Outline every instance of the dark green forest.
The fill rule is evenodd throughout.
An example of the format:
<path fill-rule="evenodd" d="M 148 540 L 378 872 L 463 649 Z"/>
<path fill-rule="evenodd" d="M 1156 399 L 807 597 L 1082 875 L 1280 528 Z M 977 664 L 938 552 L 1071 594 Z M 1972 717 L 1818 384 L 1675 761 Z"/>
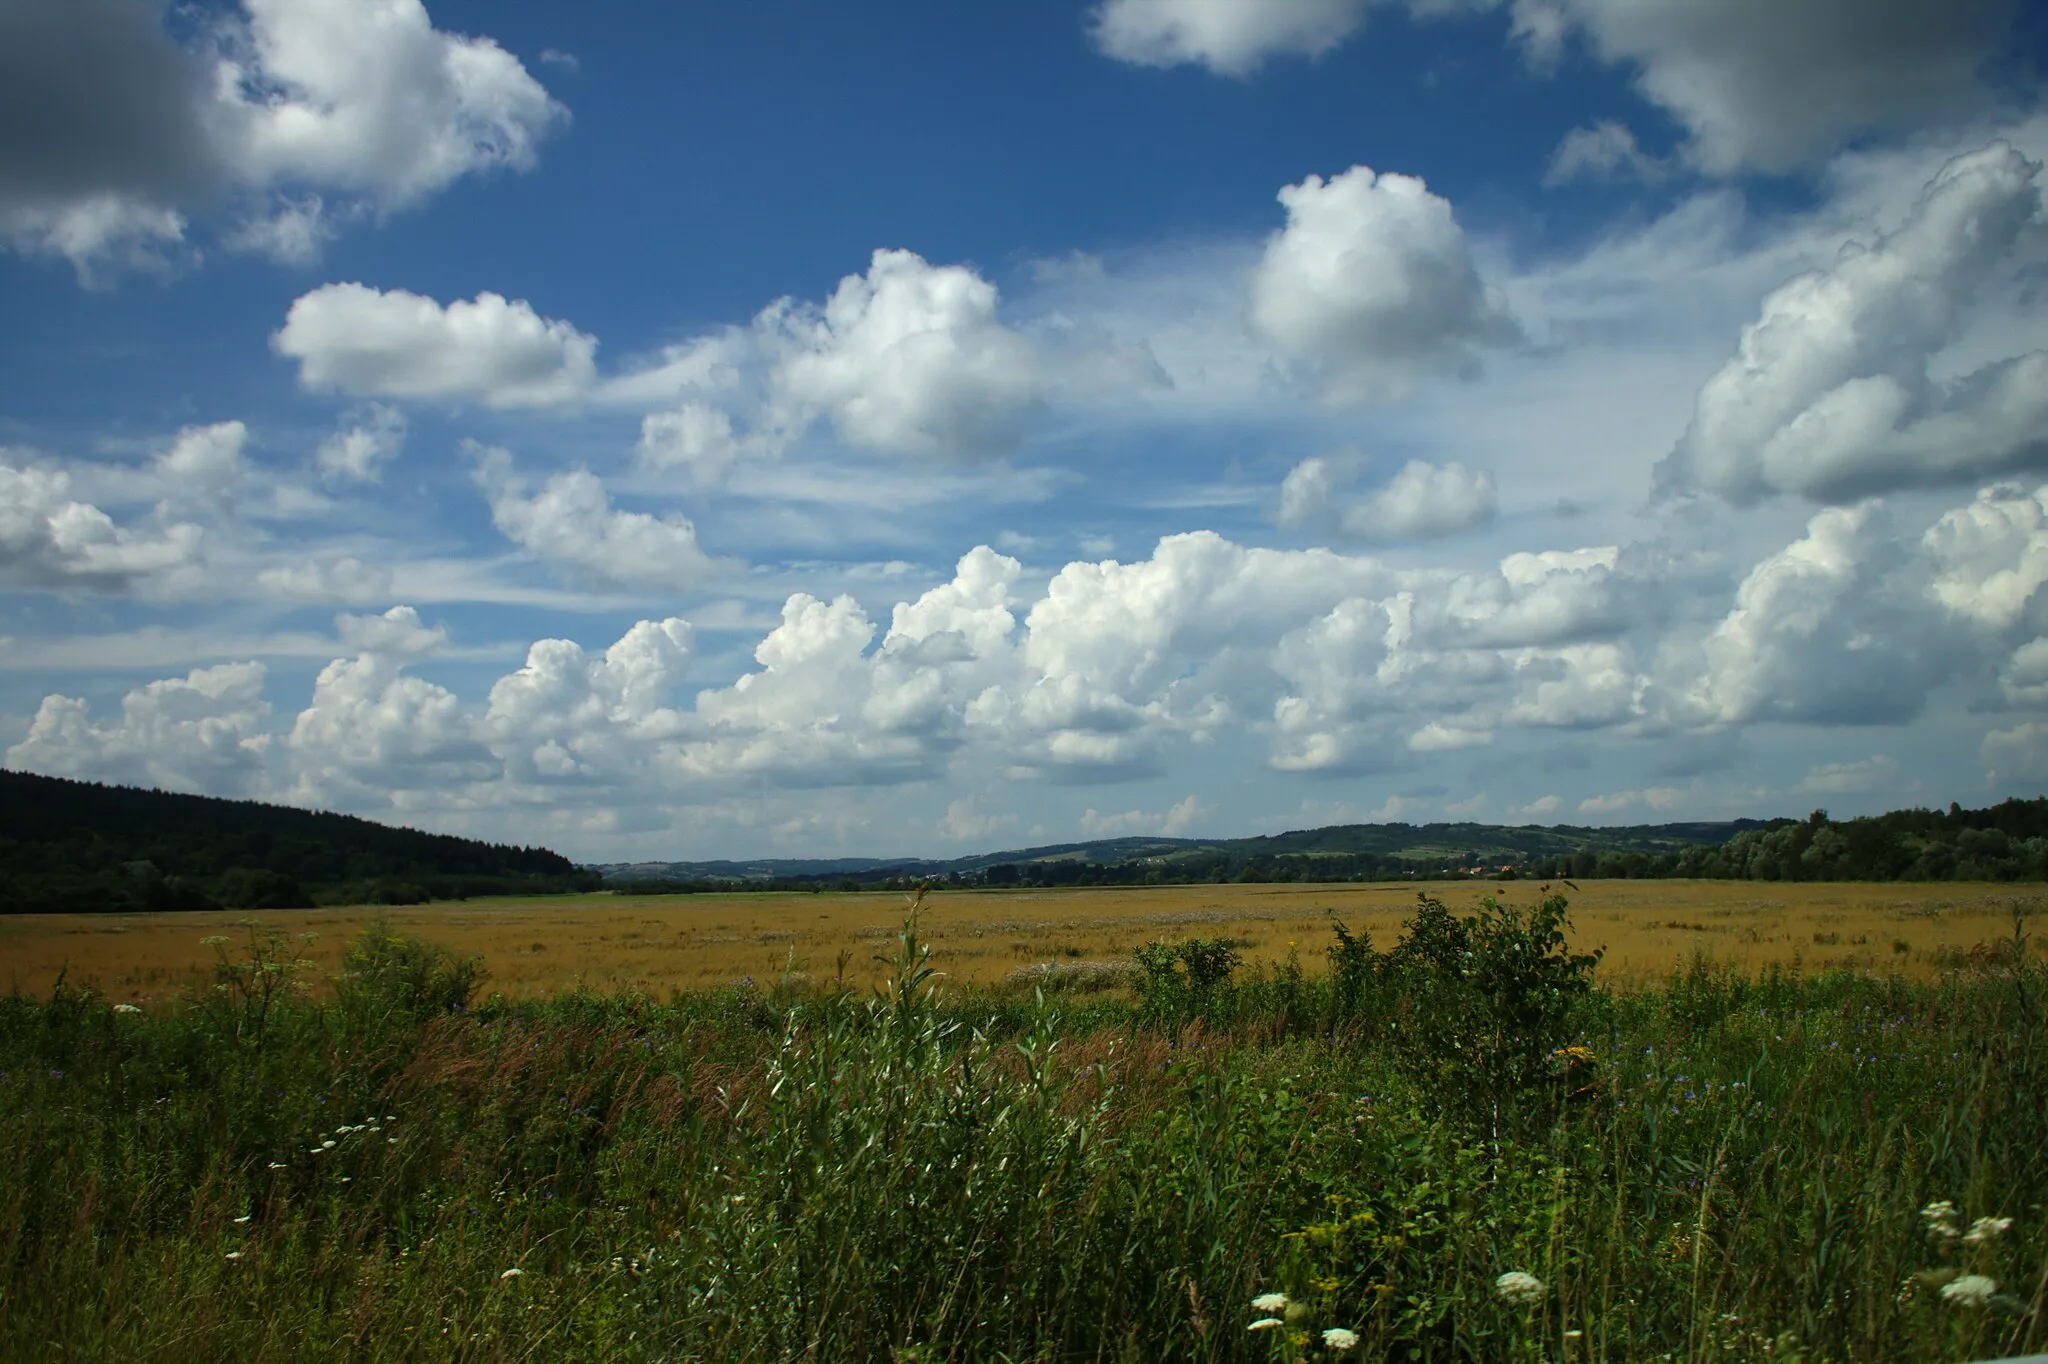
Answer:
<path fill-rule="evenodd" d="M 554 893 L 594 889 L 600 880 L 552 850 L 497 845 L 383 825 L 352 816 L 0 771 L 0 912 L 295 908 L 328 903 L 403 904 L 480 895 Z"/>

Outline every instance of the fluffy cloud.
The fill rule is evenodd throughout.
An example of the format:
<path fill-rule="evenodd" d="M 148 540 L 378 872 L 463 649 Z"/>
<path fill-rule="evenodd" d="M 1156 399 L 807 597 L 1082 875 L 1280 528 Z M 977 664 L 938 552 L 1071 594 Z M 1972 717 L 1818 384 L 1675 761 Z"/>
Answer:
<path fill-rule="evenodd" d="M 420 399 L 476 400 L 502 408 L 558 404 L 580 398 L 594 384 L 596 340 L 566 322 L 541 318 L 525 300 L 509 301 L 491 291 L 446 305 L 402 290 L 384 292 L 354 282 L 324 286 L 296 299 L 271 343 L 277 352 L 298 362 L 300 383 L 309 388 L 335 390 L 360 396 Z"/>
<path fill-rule="evenodd" d="M 1988 100 L 1979 72 L 2007 33 L 2017 5 L 2011 0 L 1732 0 L 1705 7 L 1641 0 L 1564 0 L 1559 9 L 1581 30 L 1604 60 L 1633 67 L 1637 89 L 1690 130 L 1689 159 L 1712 175 L 1754 170 L 1780 174 L 1811 163 L 1861 131 L 1922 125 L 1975 112 Z"/>
<path fill-rule="evenodd" d="M 1929 183 L 1899 228 L 1863 248 L 1852 243 L 1834 267 L 1797 278 L 1766 297 L 1758 320 L 1745 328 L 1736 354 L 1700 391 L 1691 425 L 1658 474 L 1667 486 L 1696 486 L 1742 502 L 1769 492 L 1792 492 L 1823 500 L 1845 499 L 1892 487 L 1964 480 L 2048 461 L 2048 353 L 2032 352 L 1981 368 L 1958 381 L 1937 382 L 1929 373 L 1976 295 L 2013 263 L 2024 239 L 2039 227 L 2038 165 L 1999 142 L 1951 162 Z"/>
<path fill-rule="evenodd" d="M 1689 131 L 1686 160 L 1709 174 L 1784 173 L 1806 167 L 1858 134 L 1960 120 L 1985 109 L 1996 98 L 1983 73 L 2011 32 L 2018 0 L 1731 0 L 1710 9 L 1655 0 L 1404 0 L 1414 18 L 1508 9 L 1508 31 L 1533 69 L 1554 70 L 1570 37 L 1580 34 L 1601 60 L 1631 70 L 1637 91 Z M 1103 0 L 1090 15 L 1091 36 L 1107 56 L 1148 67 L 1196 64 L 1227 76 L 1246 77 L 1271 56 L 1321 54 L 1361 32 L 1371 5 L 1403 0 Z M 1639 171 L 1655 166 L 1604 124 L 1569 139 L 1559 158 L 1566 168 Z"/>
<path fill-rule="evenodd" d="M 407 431 L 407 420 L 402 412 L 381 404 L 370 404 L 366 411 L 322 441 L 316 451 L 316 463 L 321 475 L 332 481 L 375 483 L 381 480 L 383 468 L 401 452 Z"/>
<path fill-rule="evenodd" d="M 2048 580 L 2048 486 L 2029 492 L 2017 485 L 2000 484 L 1981 490 L 1973 503 L 1944 512 L 1922 536 L 1922 550 L 1931 567 L 1931 594 L 1949 611 L 1994 630 L 2003 631 L 2028 622 L 2040 586 Z M 2048 618 L 2032 620 L 2033 628 L 2048 628 Z"/>
<path fill-rule="evenodd" d="M 1345 513 L 1345 529 L 1351 533 L 1391 539 L 1424 539 L 1452 534 L 1492 520 L 1497 513 L 1497 495 L 1493 474 L 1452 461 L 1440 467 L 1416 459 L 1407 463 L 1387 485 Z"/>
<path fill-rule="evenodd" d="M 159 262 L 186 239 L 186 210 L 210 205 L 223 192 L 240 223 L 223 238 L 229 246 L 303 259 L 342 221 L 409 207 L 471 173 L 531 167 L 539 141 L 567 115 L 518 61 L 491 40 L 437 31 L 419 0 L 243 0 L 243 12 L 210 26 L 210 65 L 174 44 L 162 28 L 161 7 L 138 0 L 21 0 L 0 16 L 0 233 L 18 249 L 67 257 L 89 281 L 108 267 Z"/>
<path fill-rule="evenodd" d="M 877 250 L 866 276 L 846 276 L 820 311 L 791 309 L 780 318 L 788 346 L 777 376 L 777 388 L 796 409 L 823 411 L 849 443 L 884 450 L 967 454 L 999 452 L 1015 443 L 1018 420 L 1040 400 L 1043 384 L 1034 350 L 1024 338 L 997 321 L 997 290 L 965 266 L 932 266 L 912 252 Z"/>
<path fill-rule="evenodd" d="M 329 663 L 317 677 L 310 704 L 297 715 L 287 740 L 292 800 L 360 808 L 378 803 L 390 793 L 423 788 L 447 789 L 464 781 L 489 779 L 496 767 L 453 692 L 404 672 L 404 655 L 368 652 Z"/>
<path fill-rule="evenodd" d="M 1929 599 L 1919 566 L 1909 559 L 1882 507 L 1867 504 L 1852 508 L 1830 508 L 1813 517 L 1804 537 L 1754 567 L 1737 590 L 1733 608 L 1702 642 L 1700 661 L 1673 669 L 1693 679 L 1684 690 L 1684 706 L 1702 724 L 1737 724 L 1763 720 L 1830 723 L 1894 723 L 1917 715 L 1931 687 L 1948 677 L 1962 660 L 1964 641 Z"/>
<path fill-rule="evenodd" d="M 1498 513 L 1498 494 L 1493 474 L 1453 461 L 1441 466 L 1411 459 L 1385 486 L 1346 505 L 1339 497 L 1336 469 L 1328 459 L 1312 458 L 1297 465 L 1283 481 L 1279 521 L 1283 526 L 1310 528 L 1362 540 L 1414 540 L 1444 537 L 1491 521 Z"/>
<path fill-rule="evenodd" d="M 1084 342 L 1058 354 L 1001 320 L 997 288 L 965 265 L 933 265 L 910 251 L 877 249 L 865 274 L 845 276 L 822 305 L 784 297 L 760 312 L 749 327 L 730 329 L 668 352 L 660 365 L 610 381 L 606 391 L 615 401 L 634 402 L 680 396 L 682 405 L 644 420 L 639 453 L 650 467 L 689 467 L 701 481 L 716 481 L 740 457 L 777 454 L 818 421 L 827 421 L 849 445 L 882 451 L 955 457 L 995 456 L 1015 447 L 1029 418 L 1057 391 L 1081 397 L 1096 389 L 1157 382 L 1156 368 L 1143 354 Z"/>
<path fill-rule="evenodd" d="M 1476 347 L 1510 343 L 1518 331 L 1502 300 L 1482 282 L 1449 202 L 1431 193 L 1421 179 L 1355 167 L 1326 181 L 1316 175 L 1279 191 L 1288 213 L 1287 227 L 1270 238 L 1251 280 L 1251 317 L 1257 329 L 1319 374 L 1333 400 L 1358 401 L 1402 390 L 1419 370 L 1468 370 L 1476 361 Z"/>
<path fill-rule="evenodd" d="M 201 427 L 188 427 L 181 430 L 168 449 L 156 460 L 156 467 L 175 493 L 196 494 L 218 494 L 239 481 L 246 471 L 242 456 L 248 435 L 246 425 L 239 421 L 228 421 Z"/>
<path fill-rule="evenodd" d="M 690 654 L 691 626 L 677 617 L 659 621 L 641 621 L 600 656 L 590 657 L 573 641 L 554 639 L 534 643 L 522 668 L 492 686 L 482 727 L 515 784 L 604 786 L 639 776 L 650 782 L 656 750 L 651 742 L 675 736 L 682 720 L 670 703 L 684 676 Z"/>
<path fill-rule="evenodd" d="M 641 620 L 600 654 L 567 639 L 538 640 L 478 709 L 410 671 L 448 643 L 410 607 L 335 618 L 347 655 L 328 664 L 287 734 L 268 741 L 259 667 L 206 670 L 136 690 L 118 723 L 94 724 L 80 701 L 51 696 L 10 762 L 54 772 L 184 773 L 179 782 L 365 808 L 457 802 L 470 809 L 547 806 L 601 817 L 811 789 L 912 787 L 930 780 L 1100 782 L 1159 775 L 1194 748 L 1246 744 L 1276 772 L 1339 775 L 1406 769 L 1497 746 L 1526 754 L 1531 734 L 1557 730 L 1621 738 L 1779 723 L 1899 723 L 1952 678 L 1996 679 L 2012 706 L 2038 707 L 2048 695 L 2048 623 L 2035 599 L 2048 569 L 2048 495 L 1996 486 L 1913 534 L 1877 504 L 1820 510 L 1792 543 L 1754 563 L 1731 596 L 1673 576 L 1658 554 L 1633 546 L 1515 553 L 1484 571 L 1398 570 L 1365 555 L 1249 548 L 1208 533 L 1168 536 L 1138 561 L 1072 562 L 1032 589 L 1017 561 L 983 546 L 962 557 L 949 580 L 896 602 L 884 625 L 853 596 L 790 595 L 745 670 L 722 685 L 693 680 L 692 626 L 681 618 Z M 1207 811 L 1202 804 L 1133 811 L 1092 801 L 1094 832 L 1186 830 Z M 1651 781 L 1587 799 L 1587 813 L 1664 808 L 1680 797 Z M 2038 744 L 2025 724 L 1986 739 L 1985 763 L 2001 775 L 2020 770 Z M 1839 765 L 1813 770 L 1799 791 L 1841 790 L 1885 778 L 1875 766 Z M 970 802 L 944 817 L 956 839 L 999 827 Z M 600 487 L 579 517 L 599 544 L 609 510 Z M 548 519 L 546 492 L 509 495 L 518 515 Z"/>
<path fill-rule="evenodd" d="M 133 267 L 163 263 L 162 251 L 183 241 L 185 221 L 170 205 L 208 192 L 217 174 L 202 113 L 206 95 L 205 72 L 198 61 L 172 44 L 160 26 L 157 7 L 139 0 L 19 0 L 0 10 L 0 239 L 30 252 L 68 257 L 90 281 L 109 263 Z"/>
<path fill-rule="evenodd" d="M 539 492 L 528 498 L 505 450 L 483 450 L 476 477 L 489 498 L 494 523 L 509 539 L 546 561 L 598 582 L 679 591 L 700 581 L 712 572 L 714 563 L 698 546 L 693 525 L 678 514 L 657 517 L 646 513 L 614 510 L 601 481 L 584 469 L 553 475 Z"/>
<path fill-rule="evenodd" d="M 263 789 L 271 737 L 267 732 L 270 709 L 263 699 L 265 671 L 260 663 L 246 662 L 192 670 L 185 678 L 155 681 L 126 693 L 119 721 L 95 725 L 86 701 L 57 695 L 45 697 L 24 740 L 5 751 L 7 767 L 53 775 L 212 794 L 249 794 Z"/>
<path fill-rule="evenodd" d="M 200 562 L 203 534 L 198 526 L 182 522 L 166 525 L 152 534 L 122 527 L 96 506 L 70 498 L 70 478 L 65 472 L 0 463 L 0 582 L 13 587 L 117 590 L 140 586 L 166 588 L 183 571 Z M 204 440 L 178 446 L 196 459 Z"/>
<path fill-rule="evenodd" d="M 1133 64 L 1160 67 L 1197 63 L 1221 74 L 1244 77 L 1273 55 L 1319 55 L 1350 37 L 1362 24 L 1369 0 L 1104 0 L 1090 15 L 1091 35 L 1104 54 Z"/>
<path fill-rule="evenodd" d="M 336 617 L 337 634 L 344 646 L 358 653 L 373 653 L 395 657 L 422 656 L 436 652 L 448 643 L 445 627 L 425 628 L 416 608 L 400 604 L 377 616 L 340 615 Z"/>

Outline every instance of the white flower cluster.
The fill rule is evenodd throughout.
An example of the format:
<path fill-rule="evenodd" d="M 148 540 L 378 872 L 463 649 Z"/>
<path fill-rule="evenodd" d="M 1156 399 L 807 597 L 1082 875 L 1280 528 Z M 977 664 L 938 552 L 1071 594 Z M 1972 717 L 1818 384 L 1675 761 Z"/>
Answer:
<path fill-rule="evenodd" d="M 1255 1332 L 1275 1330 L 1285 1326 L 1288 1315 L 1302 1316 L 1306 1309 L 1297 1304 L 1284 1293 L 1270 1292 L 1253 1297 L 1251 1307 L 1263 1315 L 1249 1323 L 1247 1330 Z M 1347 1328 L 1331 1327 L 1322 1331 L 1321 1338 L 1325 1350 L 1340 1354 L 1355 1348 L 1361 1339 L 1356 1332 Z"/>
<path fill-rule="evenodd" d="M 1998 1284 L 1989 1277 L 1979 1274 L 1971 1274 L 1956 1278 L 1942 1288 L 1941 1296 L 1944 1301 L 1960 1307 L 1981 1308 L 1988 1305 L 1998 1288 Z"/>
<path fill-rule="evenodd" d="M 1526 1305 L 1541 1301 L 1547 1290 L 1542 1281 L 1535 1276 L 1522 1271 L 1509 1271 L 1499 1276 L 1495 1282 L 1495 1294 L 1505 1302 L 1517 1305 Z"/>
<path fill-rule="evenodd" d="M 2013 1226 L 2013 1219 L 2009 1217 L 2000 1218 L 1980 1217 L 1974 1221 L 1972 1225 L 1962 1238 L 1966 1244 L 1975 1245 L 1987 1244 L 2001 1236 Z"/>

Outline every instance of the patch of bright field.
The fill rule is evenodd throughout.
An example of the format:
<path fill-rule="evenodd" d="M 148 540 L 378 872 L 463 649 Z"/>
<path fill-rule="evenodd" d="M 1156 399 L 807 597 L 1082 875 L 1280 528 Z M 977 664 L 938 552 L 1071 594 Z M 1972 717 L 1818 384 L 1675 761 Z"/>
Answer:
<path fill-rule="evenodd" d="M 216 950 L 202 939 L 228 933 L 239 947 L 251 921 L 295 936 L 295 949 L 321 973 L 335 970 L 343 944 L 381 915 L 393 929 L 484 958 L 485 989 L 531 997 L 574 987 L 655 994 L 751 979 L 765 986 L 790 971 L 816 982 L 870 983 L 902 920 L 906 897 L 895 893 L 750 893 L 659 897 L 590 896 L 484 900 L 382 910 L 366 907 L 237 914 L 29 915 L 0 919 L 0 986 L 46 993 L 60 971 L 119 1000 L 163 1000 L 208 977 Z M 1973 884 L 1803 884 L 1702 881 L 1594 881 L 1569 890 L 1576 948 L 1606 948 L 1602 974 L 1611 981 L 1660 975 L 1698 953 L 1750 970 L 1775 961 L 1930 976 L 1974 946 L 2011 936 L 2013 910 L 2036 913 L 2048 900 L 2040 887 Z M 1035 964 L 1116 961 L 1151 939 L 1231 938 L 1248 962 L 1278 963 L 1295 952 L 1308 971 L 1320 969 L 1333 915 L 1390 947 L 1421 889 L 1464 912 L 1488 895 L 1523 904 L 1539 894 L 1534 883 L 1434 885 L 1243 885 L 932 893 L 920 921 L 938 967 L 952 979 L 993 984 Z"/>

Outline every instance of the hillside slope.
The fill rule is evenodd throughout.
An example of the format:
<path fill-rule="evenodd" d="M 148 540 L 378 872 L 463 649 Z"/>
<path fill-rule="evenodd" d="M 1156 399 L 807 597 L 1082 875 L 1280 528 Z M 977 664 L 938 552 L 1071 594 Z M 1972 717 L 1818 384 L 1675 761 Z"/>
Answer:
<path fill-rule="evenodd" d="M 406 903 L 493 893 L 546 893 L 593 888 L 598 879 L 555 852 L 540 848 L 511 847 L 383 825 L 354 816 L 0 771 L 0 911 L 243 908 L 278 908 L 330 902 Z"/>

